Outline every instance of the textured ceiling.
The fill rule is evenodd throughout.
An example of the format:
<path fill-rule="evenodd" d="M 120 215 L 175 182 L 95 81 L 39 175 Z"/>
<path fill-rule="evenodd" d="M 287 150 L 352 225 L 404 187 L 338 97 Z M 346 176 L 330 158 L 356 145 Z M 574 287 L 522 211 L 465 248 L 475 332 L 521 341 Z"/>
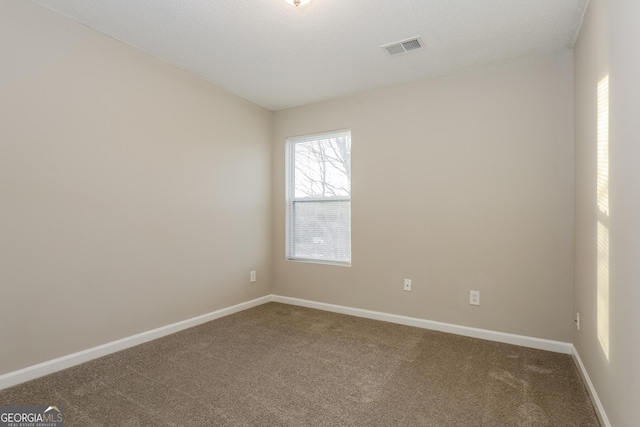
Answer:
<path fill-rule="evenodd" d="M 376 88 L 389 86 L 451 73 L 464 69 L 549 53 L 574 46 L 588 0 L 313 0 L 305 6 L 294 7 L 281 0 L 34 0 L 35 2 L 194 73 L 234 93 L 272 110 L 302 105 Z M 379 46 L 419 35 L 425 43 L 424 49 L 393 57 L 388 56 Z"/>

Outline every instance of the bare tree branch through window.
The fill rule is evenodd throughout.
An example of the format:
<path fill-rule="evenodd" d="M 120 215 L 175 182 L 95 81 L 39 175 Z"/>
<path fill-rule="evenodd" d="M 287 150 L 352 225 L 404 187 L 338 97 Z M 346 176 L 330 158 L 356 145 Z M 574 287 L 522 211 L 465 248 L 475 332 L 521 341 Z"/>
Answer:
<path fill-rule="evenodd" d="M 304 259 L 343 263 L 350 263 L 351 255 L 351 232 L 350 213 L 351 191 L 351 137 L 347 131 L 338 133 L 321 135 L 316 138 L 309 137 L 293 138 L 289 140 L 290 159 L 289 186 L 288 258 L 293 259 Z"/>

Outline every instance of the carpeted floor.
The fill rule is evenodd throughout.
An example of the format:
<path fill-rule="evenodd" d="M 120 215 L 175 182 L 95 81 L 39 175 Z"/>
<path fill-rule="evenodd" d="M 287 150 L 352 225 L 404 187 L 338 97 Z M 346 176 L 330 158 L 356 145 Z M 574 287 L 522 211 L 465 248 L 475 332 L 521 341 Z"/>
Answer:
<path fill-rule="evenodd" d="M 0 405 L 56 405 L 65 407 L 65 427 L 116 426 L 470 426 L 599 426 L 597 418 L 582 381 L 570 356 L 276 303 L 269 303 L 42 378 L 0 392 Z"/>

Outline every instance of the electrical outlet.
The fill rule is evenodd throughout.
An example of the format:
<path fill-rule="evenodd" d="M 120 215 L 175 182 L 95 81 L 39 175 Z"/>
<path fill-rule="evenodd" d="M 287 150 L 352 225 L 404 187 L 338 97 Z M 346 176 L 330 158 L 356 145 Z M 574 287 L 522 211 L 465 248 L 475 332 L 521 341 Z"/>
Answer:
<path fill-rule="evenodd" d="M 576 327 L 579 332 L 580 328 L 580 316 L 579 311 L 577 314 L 576 312 L 576 317 L 575 321 L 576 323 Z"/>
<path fill-rule="evenodd" d="M 470 291 L 470 295 L 469 304 L 474 305 L 480 305 L 480 291 L 472 291 L 474 290 Z"/>
<path fill-rule="evenodd" d="M 404 290 L 407 291 L 411 291 L 412 289 L 412 283 L 411 279 L 404 279 Z"/>
<path fill-rule="evenodd" d="M 255 270 L 250 272 L 250 281 L 251 283 L 256 282 L 256 272 Z"/>

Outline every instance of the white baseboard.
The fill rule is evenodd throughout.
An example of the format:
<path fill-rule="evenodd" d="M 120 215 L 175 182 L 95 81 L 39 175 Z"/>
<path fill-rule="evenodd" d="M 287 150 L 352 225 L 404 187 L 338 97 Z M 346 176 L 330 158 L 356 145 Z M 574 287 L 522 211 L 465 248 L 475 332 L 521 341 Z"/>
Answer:
<path fill-rule="evenodd" d="M 411 317 L 336 305 L 294 298 L 272 295 L 272 301 L 350 315 L 365 318 L 383 321 L 454 334 L 470 337 L 516 345 L 566 354 L 571 354 L 573 345 L 569 343 L 494 331 L 451 324 Z"/>
<path fill-rule="evenodd" d="M 609 421 L 603 406 L 599 398 L 594 386 L 582 361 L 575 346 L 572 345 L 572 353 L 571 353 L 581 375 L 587 386 L 588 391 L 591 399 L 593 403 L 598 417 L 601 423 L 605 427 L 611 427 L 611 423 Z"/>
<path fill-rule="evenodd" d="M 271 301 L 312 308 L 359 317 L 416 327 L 493 341 L 567 354 L 577 354 L 572 344 L 568 343 L 524 336 L 481 329 L 386 313 L 275 295 L 268 295 L 259 298 L 189 319 L 141 333 L 72 354 L 64 356 L 16 371 L 0 375 L 0 390 L 31 380 L 122 350 L 204 323 L 266 303 Z M 591 390 L 594 390 L 591 382 L 587 381 Z"/>
<path fill-rule="evenodd" d="M 141 333 L 78 352 L 5 374 L 0 375 L 0 390 L 37 378 L 119 351 L 192 327 L 272 301 L 272 296 L 268 295 L 259 298 L 182 321 Z"/>

